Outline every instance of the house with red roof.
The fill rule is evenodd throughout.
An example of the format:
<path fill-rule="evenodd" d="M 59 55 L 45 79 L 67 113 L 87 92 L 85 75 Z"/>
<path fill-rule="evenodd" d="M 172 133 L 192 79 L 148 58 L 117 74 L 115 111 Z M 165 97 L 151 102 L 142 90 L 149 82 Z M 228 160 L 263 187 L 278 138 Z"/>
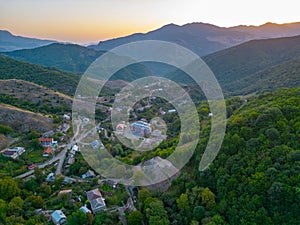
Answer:
<path fill-rule="evenodd" d="M 51 146 L 56 143 L 53 138 L 42 138 L 42 137 L 38 139 L 42 146 L 47 147 Z"/>
<path fill-rule="evenodd" d="M 48 155 L 52 153 L 53 149 L 52 151 L 52 147 L 49 146 L 45 148 L 44 153 L 44 154 L 48 154 Z"/>

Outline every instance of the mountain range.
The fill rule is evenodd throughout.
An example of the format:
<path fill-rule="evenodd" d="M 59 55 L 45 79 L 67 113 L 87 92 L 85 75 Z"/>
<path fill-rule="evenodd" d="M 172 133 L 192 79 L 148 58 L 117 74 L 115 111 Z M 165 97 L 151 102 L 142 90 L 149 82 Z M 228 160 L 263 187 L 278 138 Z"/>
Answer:
<path fill-rule="evenodd" d="M 292 36 L 300 35 L 300 22 L 295 23 L 283 24 L 268 23 L 260 26 L 238 26 L 226 28 L 204 23 L 194 23 L 186 24 L 181 26 L 173 24 L 166 25 L 156 30 L 144 34 L 142 33 L 137 33 L 127 36 L 104 41 L 100 41 L 97 45 L 92 45 L 88 47 L 98 50 L 104 50 L 106 51 L 123 44 L 135 41 L 152 40 L 161 40 L 176 43 L 193 51 L 198 55 L 202 56 L 227 48 L 240 44 L 247 41 L 257 39 L 272 38 Z"/>
<path fill-rule="evenodd" d="M 227 48 L 237 45 L 250 40 L 293 36 L 300 35 L 300 22 L 296 22 L 294 23 L 279 24 L 273 23 L 268 23 L 258 26 L 236 26 L 227 28 L 205 23 L 191 23 L 180 26 L 175 24 L 169 24 L 147 33 L 136 33 L 128 36 L 120 37 L 104 41 L 100 41 L 97 45 L 91 45 L 87 47 L 97 50 L 106 51 L 123 44 L 135 41 L 152 40 L 161 40 L 176 43 L 193 51 L 199 55 L 202 56 Z M 34 38 L 29 38 L 13 35 L 8 31 L 0 30 L 0 51 L 5 52 L 23 49 L 35 48 L 57 42 L 52 40 L 42 40 Z"/>
<path fill-rule="evenodd" d="M 246 31 L 248 31 L 246 40 L 252 36 L 263 38 L 258 40 L 252 40 L 203 56 L 203 59 L 214 73 L 224 91 L 228 95 L 242 95 L 267 91 L 271 91 L 278 88 L 285 87 L 295 87 L 299 86 L 300 68 L 300 36 L 272 38 L 266 38 L 266 36 L 278 36 L 291 35 L 299 31 L 299 23 L 280 25 L 269 23 L 258 27 L 254 26 L 241 26 L 229 28 L 222 28 L 207 24 L 192 23 L 183 26 L 169 25 L 147 34 L 166 34 L 165 39 L 170 33 L 175 32 L 173 36 L 178 40 L 182 37 L 193 35 L 203 37 L 209 33 L 221 37 L 225 30 L 228 34 L 244 34 L 238 37 L 245 37 Z M 0 58 L 1 70 L 1 79 L 22 79 L 46 86 L 67 94 L 73 95 L 81 74 L 86 70 L 91 63 L 106 51 L 95 50 L 96 46 L 85 47 L 73 44 L 51 43 L 52 44 L 31 49 L 25 49 L 8 52 L 3 52 Z M 193 81 L 183 72 L 172 67 L 155 63 L 144 63 L 142 64 L 134 64 L 117 72 L 113 79 L 131 81 L 146 76 L 152 75 L 165 77 L 177 82 L 188 84 Z M 125 38 L 114 39 L 105 43 L 118 43 L 126 41 L 131 41 Z M 199 42 L 193 40 L 182 42 L 190 46 L 195 45 Z M 98 46 L 109 46 L 101 42 Z M 181 35 L 177 36 L 175 34 L 181 30 Z M 198 32 L 191 32 L 197 28 Z M 217 45 L 208 45 L 208 48 Z M 204 38 L 200 40 L 208 40 Z"/>
<path fill-rule="evenodd" d="M 0 30 L 0 52 L 4 52 L 16 50 L 21 49 L 37 48 L 36 47 L 47 45 L 55 42 L 57 41 L 49 40 L 44 40 L 35 38 L 31 38 L 19 36 L 14 35 L 8 31 L 4 30 Z"/>

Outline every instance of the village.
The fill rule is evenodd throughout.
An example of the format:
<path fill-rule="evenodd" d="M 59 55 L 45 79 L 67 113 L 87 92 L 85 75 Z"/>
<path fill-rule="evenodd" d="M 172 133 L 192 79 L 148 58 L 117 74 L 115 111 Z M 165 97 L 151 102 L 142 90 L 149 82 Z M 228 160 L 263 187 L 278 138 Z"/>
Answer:
<path fill-rule="evenodd" d="M 80 149 L 72 138 L 69 144 L 64 144 L 65 138 L 68 139 L 67 133 L 71 126 L 71 115 L 66 113 L 63 117 L 63 123 L 55 131 L 51 130 L 44 133 L 38 139 L 39 144 L 43 147 L 42 156 L 45 159 L 43 163 L 35 163 L 28 165 L 28 171 L 15 177 L 15 179 L 22 179 L 28 181 L 35 178 L 37 170 L 42 171 L 43 177 L 42 181 L 50 185 L 55 183 L 59 179 L 61 179 L 61 187 L 55 198 L 75 203 L 82 206 L 78 209 L 85 214 L 96 214 L 102 211 L 118 212 L 120 219 L 126 225 L 125 211 L 129 212 L 136 209 L 133 203 L 137 201 L 137 191 L 133 192 L 134 187 L 126 187 L 113 181 L 103 178 L 99 175 L 87 165 L 83 166 L 87 171 L 68 176 L 65 174 L 70 174 L 69 170 L 72 170 L 72 166 L 80 163 L 78 159 L 83 157 L 80 154 Z M 35 211 L 38 215 L 42 214 L 47 217 L 49 222 L 56 224 L 63 224 L 67 222 L 67 218 L 65 210 L 61 208 L 53 209 L 42 208 Z M 18 160 L 27 150 L 23 147 L 11 147 L 1 151 L 2 156 L 14 160 Z M 74 193 L 72 187 L 79 185 L 86 185 L 91 187 L 91 190 L 80 190 L 85 196 L 81 197 Z M 96 140 L 91 143 L 92 148 L 104 147 L 100 140 Z M 57 141 L 53 138 L 58 133 L 62 134 Z M 101 192 L 101 187 L 104 187 L 105 197 Z M 106 195 L 108 198 L 108 205 L 106 202 Z M 87 199 L 83 203 L 83 199 Z M 83 118 L 83 121 L 88 120 Z"/>
<path fill-rule="evenodd" d="M 61 186 L 53 197 L 59 201 L 65 201 L 80 206 L 79 210 L 86 215 L 90 214 L 97 215 L 99 212 L 104 211 L 117 213 L 119 219 L 123 224 L 127 224 L 125 215 L 136 209 L 138 202 L 138 189 L 133 186 L 125 186 L 114 181 L 102 177 L 85 163 L 80 165 L 83 161 L 79 146 L 74 138 L 70 138 L 71 122 L 72 121 L 71 114 L 67 113 L 62 116 L 62 123 L 56 129 L 45 132 L 37 139 L 39 144 L 44 149 L 41 152 L 42 161 L 38 163 L 33 163 L 27 166 L 28 171 L 17 176 L 13 179 L 21 179 L 26 182 L 36 178 L 37 171 L 41 171 L 43 178 L 42 182 L 51 185 L 57 184 L 57 180 L 61 180 Z M 98 124 L 97 130 L 109 140 L 116 140 L 120 135 L 135 142 L 138 141 L 138 147 L 144 149 L 154 146 L 167 139 L 167 126 L 159 116 L 148 122 L 147 120 L 142 118 L 138 120 L 134 110 L 131 110 L 137 120 L 129 122 L 120 121 L 115 128 L 114 132 L 109 131 Z M 36 209 L 36 214 L 45 216 L 48 220 L 54 224 L 66 224 L 70 212 L 57 203 L 55 207 Z M 18 146 L 5 149 L 1 151 L 2 156 L 14 160 L 18 160 L 22 155 L 30 150 Z M 93 149 L 104 149 L 104 145 L 100 139 L 91 142 L 90 145 Z M 147 99 L 148 104 L 144 107 L 138 104 L 134 107 L 139 113 L 151 108 L 151 100 Z M 171 114 L 176 112 L 175 108 L 164 111 L 160 108 L 159 115 Z M 84 126 L 89 123 L 89 118 L 81 118 L 79 121 L 80 126 Z M 72 188 L 78 189 L 78 185 L 91 187 L 88 189 L 83 189 L 75 192 Z M 105 123 L 109 120 L 105 118 Z M 81 167 L 78 169 L 73 169 L 76 167 Z M 108 138 L 108 132 L 111 134 Z M 75 134 L 79 131 L 74 131 Z"/>

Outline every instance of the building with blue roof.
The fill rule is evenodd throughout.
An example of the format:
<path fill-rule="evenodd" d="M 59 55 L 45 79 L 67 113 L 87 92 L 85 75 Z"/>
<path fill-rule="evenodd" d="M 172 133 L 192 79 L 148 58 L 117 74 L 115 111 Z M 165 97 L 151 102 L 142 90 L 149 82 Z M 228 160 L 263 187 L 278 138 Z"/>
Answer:
<path fill-rule="evenodd" d="M 59 225 L 64 224 L 67 222 L 67 218 L 64 213 L 60 210 L 55 210 L 51 215 L 52 220 L 55 225 Z"/>
<path fill-rule="evenodd" d="M 137 136 L 141 136 L 142 137 L 146 135 L 150 135 L 151 133 L 151 128 L 150 124 L 142 121 L 137 121 L 131 124 L 130 125 L 130 129 L 133 134 Z"/>

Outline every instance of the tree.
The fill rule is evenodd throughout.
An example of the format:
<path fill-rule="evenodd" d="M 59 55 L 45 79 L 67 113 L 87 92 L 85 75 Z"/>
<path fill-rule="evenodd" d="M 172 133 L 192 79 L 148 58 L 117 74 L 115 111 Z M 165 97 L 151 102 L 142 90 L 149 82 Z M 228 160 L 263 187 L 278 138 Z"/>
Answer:
<path fill-rule="evenodd" d="M 87 217 L 82 211 L 78 210 L 77 211 L 72 213 L 72 214 L 68 219 L 67 225 L 88 225 L 88 219 Z"/>
<path fill-rule="evenodd" d="M 25 186 L 26 189 L 30 191 L 35 192 L 39 185 L 39 184 L 35 179 L 31 178 L 30 180 L 26 181 Z"/>
<path fill-rule="evenodd" d="M 206 225 L 225 225 L 226 223 L 220 215 L 214 215 L 212 219 L 211 218 L 211 222 L 210 222 Z"/>
<path fill-rule="evenodd" d="M 5 224 L 5 222 L 7 215 L 6 217 L 7 211 L 8 209 L 7 204 L 4 200 L 0 199 L 0 224 Z"/>
<path fill-rule="evenodd" d="M 24 202 L 21 198 L 21 197 L 17 196 L 19 197 L 14 197 L 10 202 L 8 205 L 8 210 L 11 215 L 20 215 L 20 213 L 23 207 L 24 203 Z"/>
<path fill-rule="evenodd" d="M 6 218 L 6 225 L 23 225 L 25 221 L 24 220 L 22 217 L 17 217 L 14 215 L 11 216 Z"/>
<path fill-rule="evenodd" d="M 9 126 L 8 126 L 0 124 L 0 133 L 4 134 L 8 134 L 12 132 L 14 130 Z"/>
<path fill-rule="evenodd" d="M 149 225 L 166 225 L 170 224 L 169 220 L 168 219 L 166 210 L 164 209 L 162 201 L 156 198 L 147 198 L 145 201 L 145 207 L 147 207 L 145 210 L 146 211 L 146 215 L 149 221 Z M 148 207 L 146 206 L 148 205 Z M 149 206 L 148 204 L 149 203 Z"/>
<path fill-rule="evenodd" d="M 37 191 L 38 191 L 40 196 L 44 197 L 48 197 L 51 193 L 52 191 L 50 186 L 45 183 L 43 183 L 38 189 L 37 187 Z"/>
<path fill-rule="evenodd" d="M 41 168 L 37 167 L 35 167 L 34 170 L 34 175 L 36 179 L 38 182 L 42 182 L 43 180 L 43 175 L 44 177 L 43 170 Z"/>
<path fill-rule="evenodd" d="M 199 225 L 199 222 L 194 220 L 192 220 L 190 225 Z"/>
<path fill-rule="evenodd" d="M 204 218 L 205 214 L 205 208 L 202 206 L 196 206 L 193 211 L 193 216 L 195 220 L 199 221 Z"/>
<path fill-rule="evenodd" d="M 202 196 L 201 194 L 202 200 L 202 204 L 204 204 L 208 210 L 211 210 L 215 205 L 215 196 L 213 192 L 211 192 L 209 188 L 205 188 L 202 192 Z"/>
<path fill-rule="evenodd" d="M 128 225 L 138 225 L 142 224 L 143 215 L 142 214 L 140 211 L 134 210 L 136 211 L 133 211 L 129 214 L 127 219 Z"/>
<path fill-rule="evenodd" d="M 169 225 L 170 223 L 168 219 L 169 218 L 164 217 L 162 218 L 158 216 L 151 216 L 149 219 L 149 225 Z"/>
<path fill-rule="evenodd" d="M 31 195 L 33 196 L 29 196 L 25 201 L 27 201 L 32 207 L 37 208 L 35 209 L 41 208 L 43 207 L 45 202 L 44 201 L 41 196 L 39 196 Z"/>
<path fill-rule="evenodd" d="M 105 211 L 102 211 L 95 216 L 94 225 L 114 225 L 113 221 L 111 220 Z"/>
<path fill-rule="evenodd" d="M 61 188 L 62 184 L 63 184 L 64 178 L 63 176 L 56 176 L 56 177 L 53 183 L 55 187 L 56 190 L 57 188 L 57 190 Z"/>
<path fill-rule="evenodd" d="M 179 210 L 184 211 L 184 212 L 189 211 L 189 203 L 187 194 L 181 194 L 179 198 L 177 199 L 176 200 L 177 205 Z"/>
<path fill-rule="evenodd" d="M 7 200 L 9 200 L 15 196 L 18 196 L 20 194 L 20 190 L 16 182 L 11 178 L 3 178 L 5 179 L 0 179 L 0 198 L 6 201 Z"/>
<path fill-rule="evenodd" d="M 138 201 L 143 204 L 145 200 L 149 197 L 151 197 L 151 193 L 146 189 L 145 188 L 140 190 L 139 189 L 138 196 Z"/>
<path fill-rule="evenodd" d="M 121 145 L 122 144 L 117 144 L 113 146 L 111 150 L 111 154 L 114 156 L 119 155 L 123 153 L 123 149 Z"/>
<path fill-rule="evenodd" d="M 33 139 L 32 141 L 31 139 L 30 146 L 33 150 L 42 150 L 43 148 L 43 147 L 39 141 L 38 139 Z"/>

